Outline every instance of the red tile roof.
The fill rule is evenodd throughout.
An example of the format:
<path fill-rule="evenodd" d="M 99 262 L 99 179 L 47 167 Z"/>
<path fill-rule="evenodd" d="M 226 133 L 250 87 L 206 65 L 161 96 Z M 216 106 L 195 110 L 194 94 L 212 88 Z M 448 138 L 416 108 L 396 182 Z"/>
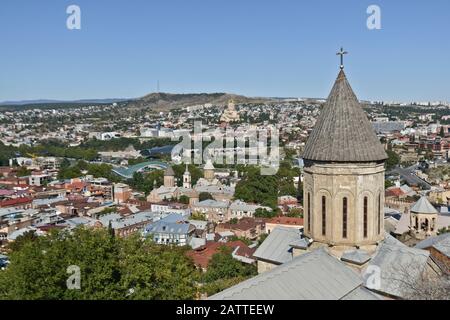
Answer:
<path fill-rule="evenodd" d="M 239 240 L 225 243 L 215 242 L 209 242 L 201 248 L 195 250 L 191 250 L 187 252 L 187 256 L 193 258 L 194 264 L 203 268 L 207 268 L 210 261 L 213 255 L 219 252 L 221 247 L 224 246 L 231 248 L 235 250 L 238 246 L 239 248 L 236 254 L 240 256 L 251 258 L 256 249 L 249 248 L 244 242 Z"/>
<path fill-rule="evenodd" d="M 303 218 L 283 217 L 285 216 L 281 217 L 275 217 L 265 222 L 268 223 L 276 224 L 291 225 L 296 225 L 303 226 L 304 222 Z"/>
<path fill-rule="evenodd" d="M 27 198 L 25 197 L 23 198 L 18 198 L 5 200 L 0 202 L 0 207 L 11 207 L 26 204 L 31 203 L 33 200 L 31 198 Z"/>
<path fill-rule="evenodd" d="M 400 188 L 391 188 L 387 190 L 386 189 L 385 195 L 388 196 L 394 196 L 396 197 L 404 195 L 404 193 L 402 189 Z"/>
<path fill-rule="evenodd" d="M 234 224 L 229 222 L 225 223 L 222 223 L 217 226 L 218 230 L 239 230 L 244 231 L 249 230 L 256 227 L 258 225 L 263 225 L 264 221 L 260 219 L 250 218 L 251 217 L 246 217 L 241 219 L 236 223 Z"/>

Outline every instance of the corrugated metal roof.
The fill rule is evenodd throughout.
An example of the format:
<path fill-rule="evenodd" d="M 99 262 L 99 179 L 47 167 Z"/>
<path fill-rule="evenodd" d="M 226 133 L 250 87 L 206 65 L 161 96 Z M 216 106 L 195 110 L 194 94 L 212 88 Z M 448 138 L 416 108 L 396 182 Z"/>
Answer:
<path fill-rule="evenodd" d="M 431 237 L 420 242 L 416 244 L 415 248 L 420 249 L 426 249 L 432 247 L 433 247 L 448 257 L 450 257 L 450 233 L 445 233 L 438 236 Z"/>
<path fill-rule="evenodd" d="M 269 235 L 264 241 L 254 254 L 256 258 L 267 260 L 277 263 L 284 263 L 292 260 L 292 251 L 290 244 L 296 241 L 301 239 L 301 234 L 299 230 L 292 228 L 278 226 L 272 230 L 272 231 Z"/>
<path fill-rule="evenodd" d="M 373 128 L 346 78 L 344 71 L 342 69 L 337 78 L 329 97 L 322 110 L 315 126 L 306 144 L 303 158 L 307 160 L 342 162 L 368 162 L 386 160 L 387 156 L 380 142 L 377 137 Z"/>
<path fill-rule="evenodd" d="M 378 267 L 380 278 L 379 287 L 375 288 L 368 287 L 371 289 L 375 289 L 379 292 L 398 297 L 405 297 L 413 284 L 417 281 L 426 267 L 430 253 L 428 251 L 396 245 L 381 243 L 375 255 L 369 263 L 369 267 Z"/>
<path fill-rule="evenodd" d="M 355 264 L 360 265 L 362 265 L 367 262 L 372 258 L 370 256 L 367 252 L 363 250 L 351 250 L 343 253 L 341 260 Z"/>
<path fill-rule="evenodd" d="M 335 258 L 330 255 L 323 249 L 319 249 L 297 257 L 293 260 L 248 280 L 210 297 L 209 300 L 337 300 L 347 298 L 352 298 L 351 292 L 355 296 L 366 294 L 368 292 L 353 292 L 356 290 L 362 286 L 362 279 L 357 273 Z"/>
<path fill-rule="evenodd" d="M 342 300 L 380 300 L 384 299 L 380 296 L 374 293 L 363 287 L 360 287 L 355 290 L 349 293 L 349 294 L 342 298 Z"/>

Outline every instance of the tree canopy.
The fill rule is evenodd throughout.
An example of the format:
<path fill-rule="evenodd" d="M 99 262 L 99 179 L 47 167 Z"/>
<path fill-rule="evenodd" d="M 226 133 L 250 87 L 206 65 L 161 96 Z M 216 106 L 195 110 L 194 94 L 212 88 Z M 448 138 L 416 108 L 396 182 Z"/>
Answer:
<path fill-rule="evenodd" d="M 261 175 L 260 168 L 255 166 L 239 167 L 238 169 L 242 178 L 238 183 L 235 190 L 235 199 L 239 199 L 247 202 L 258 203 L 276 210 L 277 204 L 277 200 L 279 196 L 289 195 L 294 196 L 298 196 L 298 190 L 294 185 L 293 179 L 300 174 L 298 168 L 293 168 L 289 161 L 283 161 L 276 175 L 268 176 Z"/>
<path fill-rule="evenodd" d="M 112 237 L 107 229 L 97 230 L 78 228 L 71 232 L 63 231 L 52 231 L 47 237 L 28 237 L 9 256 L 11 262 L 7 269 L 0 272 L 0 299 L 24 300 L 33 299 L 49 299 L 54 300 L 65 299 L 98 300 L 113 299 L 117 300 L 132 299 L 193 299 L 197 291 L 195 285 L 198 274 L 191 260 L 184 255 L 186 248 L 159 246 L 154 244 L 149 240 L 143 241 L 137 236 L 124 239 Z M 71 275 L 68 271 L 69 266 L 79 266 L 81 290 L 68 290 L 67 281 Z"/>

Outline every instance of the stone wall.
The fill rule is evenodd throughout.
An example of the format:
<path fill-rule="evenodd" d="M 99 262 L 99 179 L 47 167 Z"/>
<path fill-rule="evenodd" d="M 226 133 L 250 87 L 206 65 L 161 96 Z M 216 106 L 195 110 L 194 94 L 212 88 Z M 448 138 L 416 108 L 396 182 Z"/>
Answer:
<path fill-rule="evenodd" d="M 305 234 L 314 240 L 332 245 L 339 245 L 354 246 L 374 244 L 384 238 L 384 163 L 322 163 L 306 162 L 304 173 L 304 204 Z M 343 234 L 343 214 L 344 198 L 347 198 L 347 238 Z M 325 197 L 326 221 L 325 236 L 322 232 L 322 197 Z M 364 213 L 364 200 L 367 196 L 367 237 L 364 237 Z M 308 195 L 311 202 L 308 204 Z"/>

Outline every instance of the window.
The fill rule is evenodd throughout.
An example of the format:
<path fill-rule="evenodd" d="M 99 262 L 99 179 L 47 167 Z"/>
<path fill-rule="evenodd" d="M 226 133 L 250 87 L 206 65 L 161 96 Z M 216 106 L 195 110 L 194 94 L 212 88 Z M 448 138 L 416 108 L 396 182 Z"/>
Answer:
<path fill-rule="evenodd" d="M 311 206 L 310 197 L 310 193 L 308 193 L 307 200 L 307 211 L 308 227 L 308 231 L 310 231 L 311 227 Z"/>
<path fill-rule="evenodd" d="M 348 205 L 348 201 L 347 197 L 344 197 L 343 200 L 343 230 L 342 228 L 343 233 L 342 234 L 343 238 L 347 238 L 347 223 Z"/>
<path fill-rule="evenodd" d="M 377 216 L 378 216 L 377 220 L 379 221 L 377 221 L 378 227 L 378 236 L 381 232 L 381 194 L 379 194 L 378 197 L 378 212 Z"/>
<path fill-rule="evenodd" d="M 326 234 L 326 197 L 324 196 L 322 196 L 322 235 L 325 236 Z"/>
<path fill-rule="evenodd" d="M 367 238 L 368 234 L 368 197 L 364 197 L 363 212 L 363 222 L 364 238 Z"/>

